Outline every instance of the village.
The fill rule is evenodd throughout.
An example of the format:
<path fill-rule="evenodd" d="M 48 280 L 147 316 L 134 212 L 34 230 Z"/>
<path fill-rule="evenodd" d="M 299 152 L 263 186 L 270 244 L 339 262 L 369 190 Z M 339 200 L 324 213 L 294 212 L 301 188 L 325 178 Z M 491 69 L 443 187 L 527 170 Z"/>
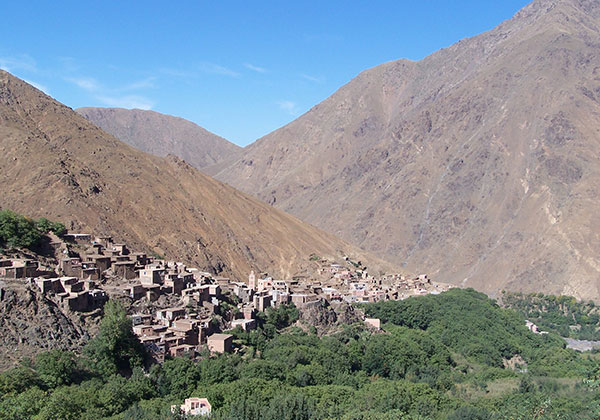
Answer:
<path fill-rule="evenodd" d="M 161 363 L 167 358 L 185 356 L 194 357 L 206 349 L 211 353 L 226 353 L 234 351 L 233 335 L 226 332 L 238 328 L 247 331 L 257 328 L 257 314 L 273 307 L 292 304 L 301 311 L 324 302 L 345 302 L 350 304 L 404 299 L 411 296 L 440 293 L 451 286 L 433 283 L 425 274 L 411 279 L 399 274 L 372 276 L 360 262 L 355 262 L 345 255 L 337 262 L 313 255 L 308 257 L 316 266 L 316 276 L 301 275 L 288 279 L 276 279 L 265 273 L 250 272 L 246 281 L 216 276 L 176 261 L 169 261 L 139 252 L 132 252 L 125 244 L 116 242 L 110 237 L 95 237 L 89 234 L 71 234 L 55 239 L 53 244 L 59 257 L 57 267 L 48 267 L 33 259 L 13 258 L 0 259 L 0 279 L 20 280 L 37 288 L 65 311 L 83 313 L 99 310 L 108 299 L 127 299 L 129 305 L 134 332 L 145 347 L 154 362 Z M 364 319 L 374 328 L 381 328 L 378 319 Z M 0 299 L 2 296 L 2 287 L 0 282 Z"/>

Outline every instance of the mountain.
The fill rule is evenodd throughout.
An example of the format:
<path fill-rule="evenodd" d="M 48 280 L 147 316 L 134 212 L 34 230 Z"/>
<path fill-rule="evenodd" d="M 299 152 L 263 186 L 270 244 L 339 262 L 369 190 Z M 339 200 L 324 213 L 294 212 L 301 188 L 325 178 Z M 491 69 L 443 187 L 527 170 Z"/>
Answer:
<path fill-rule="evenodd" d="M 475 288 L 493 294 L 504 289 L 566 294 L 600 300 L 600 220 L 597 216 L 600 181 L 600 2 L 593 0 L 537 0 L 493 30 L 443 49 L 420 61 L 399 60 L 368 69 L 298 119 L 247 146 L 242 157 L 230 161 L 215 177 L 407 268 L 425 270 L 438 280 Z"/>
<path fill-rule="evenodd" d="M 87 107 L 76 109 L 77 112 L 104 130 L 124 142 L 142 151 L 159 156 L 165 156 L 172 154 L 181 158 L 198 169 L 217 164 L 227 158 L 237 157 L 242 149 L 238 146 L 216 135 L 193 123 L 184 119 L 151 111 L 135 109 L 130 110 L 119 108 L 101 108 Z"/>
<path fill-rule="evenodd" d="M 0 207 L 9 208 L 32 217 L 42 216 L 62 222 L 73 231 L 113 235 L 115 239 L 124 241 L 133 248 L 156 253 L 185 261 L 212 272 L 246 278 L 250 269 L 267 271 L 277 276 L 288 276 L 300 271 L 314 269 L 309 257 L 313 252 L 324 257 L 339 257 L 341 253 L 358 256 L 375 264 L 373 268 L 390 266 L 357 250 L 346 243 L 285 213 L 204 175 L 182 160 L 173 156 L 162 158 L 143 153 L 119 141 L 70 109 L 5 71 L 0 72 Z"/>

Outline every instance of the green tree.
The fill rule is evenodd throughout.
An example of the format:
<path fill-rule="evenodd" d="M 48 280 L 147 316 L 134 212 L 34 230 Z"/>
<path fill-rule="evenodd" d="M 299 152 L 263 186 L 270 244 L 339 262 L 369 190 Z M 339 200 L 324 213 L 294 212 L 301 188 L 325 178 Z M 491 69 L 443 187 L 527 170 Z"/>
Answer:
<path fill-rule="evenodd" d="M 29 420 L 39 413 L 43 406 L 45 405 L 46 393 L 37 387 L 32 387 L 20 393 L 4 397 L 0 399 L 0 419 L 23 420 Z"/>
<path fill-rule="evenodd" d="M 35 221 L 18 214 L 10 210 L 0 210 L 0 241 L 9 247 L 19 247 L 30 248 L 38 244 L 42 235 L 38 229 Z"/>
<path fill-rule="evenodd" d="M 84 405 L 81 401 L 77 401 L 79 395 L 74 387 L 63 387 L 56 390 L 47 400 L 36 419 L 37 420 L 80 420 L 85 409 Z"/>
<path fill-rule="evenodd" d="M 133 333 L 131 319 L 128 317 L 124 308 L 118 301 L 110 300 L 104 307 L 104 316 L 100 324 L 100 329 L 98 335 L 91 340 L 86 346 L 84 350 L 93 368 L 106 377 L 119 372 L 129 372 L 136 366 L 142 366 L 145 358 L 145 351 L 138 339 Z"/>
<path fill-rule="evenodd" d="M 62 385 L 68 385 L 72 382 L 76 369 L 76 361 L 74 356 L 72 353 L 59 350 L 52 350 L 38 355 L 35 360 L 35 368 L 39 375 L 41 380 L 50 388 L 55 388 Z"/>
<path fill-rule="evenodd" d="M 36 225 L 38 229 L 41 233 L 46 234 L 51 231 L 56 235 L 61 236 L 66 233 L 66 228 L 63 223 L 57 222 L 53 222 L 45 218 L 41 218 L 37 220 Z"/>
<path fill-rule="evenodd" d="M 7 394 L 17 394 L 22 392 L 29 388 L 36 386 L 40 387 L 43 386 L 42 382 L 37 372 L 28 367 L 23 366 L 11 369 L 5 372 L 0 373 L 0 396 Z"/>

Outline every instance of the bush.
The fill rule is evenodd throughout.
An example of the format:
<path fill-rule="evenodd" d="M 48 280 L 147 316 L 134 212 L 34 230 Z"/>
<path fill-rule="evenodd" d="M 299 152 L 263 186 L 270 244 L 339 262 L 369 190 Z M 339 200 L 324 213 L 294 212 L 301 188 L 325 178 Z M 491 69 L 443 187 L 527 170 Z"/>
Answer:
<path fill-rule="evenodd" d="M 447 418 L 447 420 L 487 420 L 491 418 L 491 413 L 484 409 L 467 406 L 465 406 L 456 410 L 451 414 Z"/>

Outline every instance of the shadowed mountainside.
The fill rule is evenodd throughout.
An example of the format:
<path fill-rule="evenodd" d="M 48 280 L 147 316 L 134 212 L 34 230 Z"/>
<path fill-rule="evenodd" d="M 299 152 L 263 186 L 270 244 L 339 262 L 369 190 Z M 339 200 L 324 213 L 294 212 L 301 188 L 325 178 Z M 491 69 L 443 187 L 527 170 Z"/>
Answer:
<path fill-rule="evenodd" d="M 181 158 L 198 169 L 219 163 L 225 159 L 239 156 L 242 149 L 238 146 L 222 138 L 187 120 L 151 111 L 135 109 L 85 107 L 76 109 L 77 112 L 105 131 L 131 146 L 148 153 L 163 157 L 172 154 Z"/>

